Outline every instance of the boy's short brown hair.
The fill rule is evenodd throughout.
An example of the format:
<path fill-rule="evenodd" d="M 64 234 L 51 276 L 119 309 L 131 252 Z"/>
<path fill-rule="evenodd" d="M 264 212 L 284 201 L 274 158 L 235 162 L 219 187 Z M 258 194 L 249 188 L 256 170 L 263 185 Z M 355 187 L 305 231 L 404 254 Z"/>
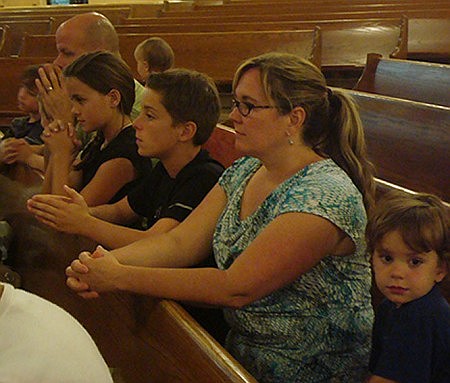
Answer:
<path fill-rule="evenodd" d="M 25 87 L 30 93 L 37 95 L 38 91 L 35 81 L 35 80 L 40 78 L 38 71 L 39 69 L 42 65 L 38 64 L 34 64 L 36 65 L 31 65 L 27 66 L 22 74 L 20 79 L 21 83 L 21 86 Z"/>
<path fill-rule="evenodd" d="M 218 91 L 212 79 L 206 75 L 198 72 L 186 69 L 173 69 L 162 72 L 152 72 L 147 79 L 145 86 L 159 93 L 161 98 L 161 102 L 171 117 L 174 124 L 183 123 L 191 121 L 196 124 L 197 130 L 193 139 L 194 145 L 201 145 L 207 141 L 216 125 L 220 115 L 220 101 Z"/>
<path fill-rule="evenodd" d="M 172 49 L 168 43 L 161 38 L 157 37 L 152 37 L 143 41 L 136 46 L 134 54 L 136 59 L 140 59 L 144 60 L 152 71 L 159 71 L 161 72 L 171 68 L 174 63 L 174 54 Z"/>
<path fill-rule="evenodd" d="M 392 191 L 385 194 L 377 203 L 367 225 L 366 232 L 367 247 L 370 254 L 372 254 L 379 243 L 387 233 L 398 230 L 405 244 L 413 250 L 419 253 L 432 251 L 435 250 L 440 260 L 449 264 L 449 259 L 450 255 L 449 248 L 449 207 L 444 204 L 439 198 L 431 194 L 423 193 L 412 194 L 399 191 Z"/>

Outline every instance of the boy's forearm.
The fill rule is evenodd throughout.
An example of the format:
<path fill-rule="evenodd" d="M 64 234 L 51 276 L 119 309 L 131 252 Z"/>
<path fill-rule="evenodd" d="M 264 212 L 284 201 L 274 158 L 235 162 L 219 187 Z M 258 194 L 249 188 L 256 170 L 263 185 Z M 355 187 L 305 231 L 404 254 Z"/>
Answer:
<path fill-rule="evenodd" d="M 101 220 L 115 224 L 119 224 L 123 225 L 128 224 L 137 219 L 138 216 L 131 211 L 127 212 L 123 212 L 118 208 L 116 204 L 104 204 L 96 206 L 89 207 L 89 214 Z"/>
<path fill-rule="evenodd" d="M 111 223 L 92 216 L 91 216 L 80 226 L 78 234 L 85 236 L 110 249 L 114 249 L 128 245 L 145 237 L 146 233 L 143 231 L 130 228 Z"/>
<path fill-rule="evenodd" d="M 32 168 L 43 172 L 44 170 L 45 165 L 44 164 L 45 161 L 43 156 L 35 153 L 34 153 L 30 155 L 27 160 L 27 165 Z"/>

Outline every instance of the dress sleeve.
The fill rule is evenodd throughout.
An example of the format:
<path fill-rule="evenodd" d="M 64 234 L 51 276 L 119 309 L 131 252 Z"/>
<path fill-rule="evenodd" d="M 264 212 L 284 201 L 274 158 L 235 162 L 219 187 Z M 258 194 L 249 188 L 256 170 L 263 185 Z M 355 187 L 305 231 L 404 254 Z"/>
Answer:
<path fill-rule="evenodd" d="M 362 195 L 343 171 L 332 167 L 327 167 L 321 171 L 311 175 L 307 174 L 299 181 L 292 179 L 291 184 L 287 185 L 285 192 L 280 194 L 281 200 L 279 206 L 279 214 L 290 212 L 300 212 L 313 214 L 324 218 L 328 220 L 338 227 L 350 237 L 357 246 L 362 246 L 357 251 L 362 251 L 365 244 L 363 237 L 367 220 Z"/>

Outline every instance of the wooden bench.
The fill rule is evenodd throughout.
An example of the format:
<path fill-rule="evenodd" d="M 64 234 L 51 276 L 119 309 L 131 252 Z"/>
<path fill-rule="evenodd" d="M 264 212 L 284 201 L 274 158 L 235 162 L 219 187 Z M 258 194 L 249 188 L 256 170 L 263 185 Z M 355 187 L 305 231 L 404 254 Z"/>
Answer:
<path fill-rule="evenodd" d="M 0 55 L 3 50 L 4 44 L 5 46 L 5 41 L 6 41 L 9 28 L 0 24 Z"/>
<path fill-rule="evenodd" d="M 0 20 L 0 25 L 4 27 L 7 26 L 8 30 L 4 44 L 0 52 L 0 56 L 5 57 L 18 54 L 21 45 L 22 39 L 25 33 L 32 34 L 50 34 L 53 30 L 53 19 L 50 17 L 44 20 L 18 20 L 8 21 Z"/>
<path fill-rule="evenodd" d="M 450 99 L 449 95 L 450 83 L 450 65 L 432 63 L 407 60 L 402 60 L 383 58 L 382 55 L 372 53 L 367 55 L 367 61 L 364 71 L 355 88 L 357 90 L 389 96 L 445 106 L 450 107 Z"/>
<path fill-rule="evenodd" d="M 422 2 L 406 3 L 402 2 L 384 3 L 377 3 L 375 2 L 363 4 L 356 4 L 347 2 L 343 3 L 339 2 L 323 4 L 319 3 L 289 3 L 280 2 L 265 4 L 232 5 L 195 7 L 190 10 L 173 11 L 169 10 L 162 10 L 159 17 L 208 17 L 212 15 L 226 16 L 243 15 L 241 14 L 252 15 L 258 15 L 282 13 L 294 13 L 319 12 L 323 13 L 328 12 L 345 12 L 368 11 L 372 12 L 387 11 L 400 11 L 398 12 L 409 11 L 426 10 L 448 6 L 447 0 L 435 0 L 428 2 Z"/>
<path fill-rule="evenodd" d="M 123 4 L 113 5 L 109 4 L 105 5 L 95 5 L 81 4 L 79 5 L 73 5 L 57 6 L 51 5 L 47 6 L 16 8 L 7 8 L 1 11 L 0 12 L 0 17 L 28 17 L 29 19 L 33 19 L 39 16 L 49 17 L 53 15 L 64 15 L 69 14 L 71 15 L 95 11 L 103 14 L 115 25 L 121 18 L 130 16 L 130 6 Z"/>
<path fill-rule="evenodd" d="M 25 204 L 29 197 L 40 190 L 42 179 L 36 178 L 36 174 L 27 167 L 0 169 L 0 219 L 6 219 L 13 229 L 14 236 L 9 253 L 9 265 L 22 276 L 22 288 L 50 300 L 75 316 L 92 336 L 108 364 L 120 378 L 119 381 L 128 383 L 167 382 L 207 383 L 211 382 L 236 383 L 256 383 L 249 373 L 186 312 L 181 306 L 174 302 L 154 300 L 144 297 L 123 293 L 106 294 L 97 300 L 84 300 L 69 290 L 65 285 L 64 268 L 83 250 L 93 249 L 93 244 L 81 237 L 56 232 L 40 224 L 26 211 Z"/>
<path fill-rule="evenodd" d="M 369 155 L 377 170 L 377 177 L 412 190 L 436 194 L 445 201 L 450 202 L 450 179 L 447 174 L 450 167 L 450 158 L 448 149 L 450 145 L 450 107 L 445 107 L 351 90 L 344 90 L 354 98 L 358 105 L 365 132 Z"/>
<path fill-rule="evenodd" d="M 450 46 L 449 42 L 450 30 L 450 15 L 447 13 L 446 15 L 442 15 L 442 18 L 428 18 L 420 17 L 410 19 L 408 26 L 409 30 L 408 45 L 408 59 L 445 63 L 450 65 Z"/>
<path fill-rule="evenodd" d="M 158 35 L 162 33 L 217 32 L 258 31 L 312 29 L 319 26 L 322 38 L 321 63 L 321 68 L 331 85 L 343 87 L 352 88 L 361 74 L 365 65 L 368 50 L 377 52 L 387 57 L 406 58 L 407 54 L 407 22 L 406 18 L 390 19 L 323 20 L 309 21 L 263 22 L 239 23 L 207 24 L 145 25 L 141 24 L 119 25 L 115 27 L 119 34 L 130 33 L 150 33 Z M 264 45 L 265 41 L 259 43 Z"/>
<path fill-rule="evenodd" d="M 52 58 L 48 57 L 0 57 L 0 73 L 2 86 L 0 88 L 0 111 L 13 111 L 18 110 L 17 105 L 17 93 L 20 86 L 20 79 L 26 67 L 30 65 L 46 63 L 52 61 Z"/>
<path fill-rule="evenodd" d="M 231 83 L 236 67 L 242 60 L 256 55 L 275 50 L 285 52 L 295 53 L 310 60 L 320 67 L 320 34 L 318 30 L 268 31 L 244 32 L 202 33 L 159 34 L 159 36 L 168 42 L 174 51 L 175 57 L 175 65 L 192 69 L 208 74 L 217 82 L 227 84 Z M 19 56 L 24 57 L 33 57 L 40 54 L 51 57 L 57 55 L 54 36 L 50 35 L 26 35 L 23 40 Z M 137 76 L 134 55 L 134 49 L 139 43 L 153 34 L 120 34 L 119 38 L 121 55 Z"/>
<path fill-rule="evenodd" d="M 167 33 L 157 35 L 169 43 L 175 54 L 175 65 L 192 69 L 208 74 L 218 83 L 230 84 L 236 69 L 240 62 L 250 57 L 272 51 L 286 52 L 293 53 L 310 60 L 320 67 L 321 61 L 320 55 L 321 49 L 320 31 L 316 30 L 238 32 L 199 33 Z M 134 50 L 138 43 L 151 36 L 151 34 L 127 34 L 119 35 L 121 56 L 133 68 L 135 67 Z"/>
<path fill-rule="evenodd" d="M 257 16 L 257 20 L 261 22 L 272 21 L 296 21 L 317 20 L 354 19 L 394 18 L 399 18 L 403 16 L 410 18 L 442 18 L 449 17 L 450 13 L 450 9 L 444 5 L 438 8 L 418 10 L 406 10 L 404 11 L 398 10 L 362 11 L 312 12 L 278 13 L 275 8 L 272 14 L 261 14 Z M 214 23 L 255 22 L 255 15 L 238 14 L 240 15 L 223 16 L 212 13 L 211 15 L 202 17 L 198 16 L 174 17 L 163 17 L 125 18 L 119 19 L 118 24 L 164 24 L 205 23 L 209 24 Z"/>

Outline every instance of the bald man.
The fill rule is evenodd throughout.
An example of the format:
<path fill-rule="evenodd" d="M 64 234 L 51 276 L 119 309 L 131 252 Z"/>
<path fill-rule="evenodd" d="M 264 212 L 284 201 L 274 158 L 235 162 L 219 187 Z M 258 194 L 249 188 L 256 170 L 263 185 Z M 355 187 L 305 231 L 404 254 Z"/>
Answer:
<path fill-rule="evenodd" d="M 77 15 L 67 20 L 59 26 L 56 32 L 56 44 L 58 55 L 53 62 L 54 66 L 46 65 L 44 70 L 42 69 L 40 73 L 41 80 L 38 85 L 39 91 L 44 107 L 49 115 L 54 118 L 69 122 L 71 118 L 71 103 L 67 96 L 63 97 L 65 92 L 63 78 L 61 69 L 63 69 L 84 53 L 92 52 L 102 50 L 108 51 L 120 57 L 118 36 L 112 23 L 102 14 L 95 12 L 91 12 Z M 131 115 L 133 121 L 139 114 L 144 89 L 142 85 L 135 80 L 135 90 L 136 96 Z"/>

